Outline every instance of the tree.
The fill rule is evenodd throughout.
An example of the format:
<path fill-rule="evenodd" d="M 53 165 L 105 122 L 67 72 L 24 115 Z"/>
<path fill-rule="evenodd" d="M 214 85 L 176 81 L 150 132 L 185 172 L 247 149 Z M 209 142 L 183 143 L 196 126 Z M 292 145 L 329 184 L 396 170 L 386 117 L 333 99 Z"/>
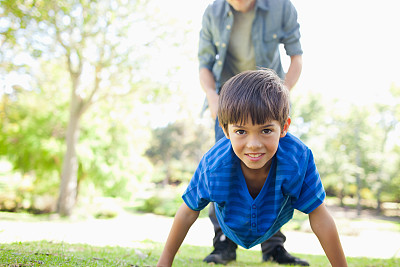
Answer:
<path fill-rule="evenodd" d="M 376 125 L 377 129 L 371 133 L 372 141 L 376 143 L 375 149 L 371 154 L 371 165 L 376 165 L 375 171 L 372 175 L 372 180 L 375 185 L 373 189 L 376 196 L 377 204 L 377 214 L 381 213 L 382 209 L 382 193 L 386 184 L 391 180 L 391 177 L 395 177 L 395 171 L 391 173 L 391 165 L 396 165 L 395 160 L 397 153 L 393 153 L 390 151 L 394 149 L 393 139 L 392 135 L 399 124 L 399 118 L 397 115 L 398 110 L 400 110 L 400 93 L 399 89 L 393 86 L 391 90 L 392 101 L 388 103 L 375 103 L 375 115 L 372 119 L 372 124 Z"/>
<path fill-rule="evenodd" d="M 381 196 L 383 188 L 383 180 L 388 180 L 383 177 L 388 177 L 389 173 L 385 169 L 385 163 L 387 160 L 385 156 L 387 153 L 387 148 L 388 138 L 389 134 L 393 131 L 398 122 L 395 117 L 394 108 L 387 105 L 382 105 L 377 105 L 378 117 L 377 124 L 380 130 L 381 135 L 377 138 L 377 150 L 375 155 L 380 160 L 375 160 L 379 163 L 376 178 L 377 187 L 376 191 L 377 207 L 377 214 L 381 213 L 382 210 L 381 203 L 382 205 Z"/>
<path fill-rule="evenodd" d="M 133 91 L 142 102 L 155 100 L 158 95 L 166 95 L 171 88 L 167 88 L 166 84 L 176 88 L 176 82 L 169 79 L 179 68 L 176 58 L 187 56 L 187 40 L 189 23 L 183 23 L 175 16 L 167 14 L 160 9 L 158 1 L 99 0 L 95 1 L 80 0 L 56 1 L 38 0 L 34 1 L 12 0 L 0 0 L 1 28 L 0 70 L 6 75 L 11 68 L 19 73 L 27 73 L 34 83 L 44 77 L 35 64 L 62 63 L 69 78 L 67 85 L 69 89 L 69 114 L 66 132 L 66 151 L 62 159 L 61 181 L 58 205 L 58 213 L 65 215 L 70 214 L 76 200 L 78 183 L 78 175 L 81 164 L 76 150 L 82 127 L 82 119 L 89 109 L 99 102 L 113 102 L 116 96 L 125 96 Z M 177 56 L 170 55 L 168 67 L 159 68 L 159 64 L 163 63 L 160 57 L 166 50 L 166 44 L 169 52 L 175 46 Z M 37 82 L 36 87 L 32 86 L 33 90 L 46 90 Z M 153 62 L 158 64 L 155 68 Z"/>
<path fill-rule="evenodd" d="M 139 80 L 135 73 L 141 61 L 140 56 L 135 54 L 135 45 L 129 37 L 130 23 L 146 19 L 143 15 L 134 18 L 134 14 L 139 14 L 142 8 L 141 4 L 146 2 L 109 0 L 91 1 L 80 0 L 62 1 L 47 1 L 41 0 L 28 2 L 20 0 L 14 1 L 2 0 L 1 5 L 9 23 L 3 44 L 8 41 L 10 48 L 14 43 L 29 52 L 29 56 L 49 60 L 64 59 L 65 68 L 69 74 L 70 82 L 69 118 L 66 133 L 66 151 L 63 159 L 59 197 L 57 211 L 63 215 L 69 215 L 74 207 L 77 195 L 77 180 L 78 162 L 76 148 L 79 138 L 81 117 L 95 103 L 117 95 L 122 95 L 135 90 Z"/>

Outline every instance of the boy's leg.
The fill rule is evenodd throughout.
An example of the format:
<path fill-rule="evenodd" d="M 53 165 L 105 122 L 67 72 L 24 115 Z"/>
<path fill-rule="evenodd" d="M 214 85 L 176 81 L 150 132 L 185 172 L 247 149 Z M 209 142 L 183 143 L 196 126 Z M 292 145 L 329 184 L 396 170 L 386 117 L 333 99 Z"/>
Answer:
<path fill-rule="evenodd" d="M 285 236 L 280 230 L 270 238 L 261 244 L 262 253 L 263 261 L 272 261 L 276 262 L 280 264 L 285 264 L 305 266 L 309 266 L 309 263 L 306 261 L 293 256 L 286 251 L 283 245 L 286 240 Z"/>
<path fill-rule="evenodd" d="M 280 230 L 267 240 L 261 244 L 261 247 L 263 255 L 271 253 L 277 246 L 283 246 L 283 245 L 286 240 L 286 237 Z"/>
<path fill-rule="evenodd" d="M 236 260 L 236 254 L 237 244 L 236 244 L 224 235 L 221 229 L 218 221 L 215 214 L 215 210 L 214 203 L 210 203 L 209 208 L 209 216 L 212 223 L 213 223 L 215 235 L 213 239 L 213 243 L 214 249 L 203 261 L 208 263 L 225 264 L 231 261 Z"/>

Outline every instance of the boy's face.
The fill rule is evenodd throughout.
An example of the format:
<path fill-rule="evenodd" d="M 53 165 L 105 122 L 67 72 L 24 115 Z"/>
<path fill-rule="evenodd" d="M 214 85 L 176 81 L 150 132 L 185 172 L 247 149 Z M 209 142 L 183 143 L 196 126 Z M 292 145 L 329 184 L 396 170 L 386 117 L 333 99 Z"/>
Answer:
<path fill-rule="evenodd" d="M 272 158 L 275 154 L 277 150 L 280 138 L 285 136 L 289 128 L 291 120 L 288 118 L 282 130 L 279 121 L 273 120 L 261 125 L 251 123 L 251 119 L 250 117 L 244 125 L 234 124 L 228 124 L 228 131 L 223 130 L 227 138 L 231 140 L 232 146 L 235 153 L 240 159 L 242 163 L 242 168 L 244 173 L 247 171 L 268 171 L 271 163 Z"/>

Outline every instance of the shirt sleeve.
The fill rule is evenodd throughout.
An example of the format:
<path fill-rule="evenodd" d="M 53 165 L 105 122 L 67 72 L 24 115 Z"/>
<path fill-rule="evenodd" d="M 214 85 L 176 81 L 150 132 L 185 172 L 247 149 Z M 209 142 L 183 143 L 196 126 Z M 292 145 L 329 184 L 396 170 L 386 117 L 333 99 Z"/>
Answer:
<path fill-rule="evenodd" d="M 193 210 L 197 210 L 196 211 L 204 209 L 210 202 L 210 193 L 209 191 L 207 170 L 208 170 L 205 163 L 205 159 L 203 158 L 200 163 L 189 184 L 182 197 L 187 206 Z"/>
<path fill-rule="evenodd" d="M 217 52 L 215 45 L 213 43 L 213 39 L 211 27 L 212 27 L 212 10 L 211 6 L 208 6 L 205 11 L 203 15 L 202 22 L 202 27 L 200 31 L 199 42 L 198 56 L 199 64 L 199 69 L 206 68 L 212 71 L 212 68 L 215 62 L 215 59 Z"/>
<path fill-rule="evenodd" d="M 298 198 L 293 199 L 294 201 L 292 204 L 293 207 L 307 214 L 311 212 L 320 205 L 322 204 L 325 198 L 325 191 L 322 184 L 320 177 L 315 164 L 313 155 L 311 151 L 312 150 L 308 150 L 308 158 L 306 170 L 303 181 Z"/>
<path fill-rule="evenodd" d="M 283 14 L 283 23 L 282 21 L 283 29 L 283 35 L 280 42 L 284 44 L 284 47 L 288 56 L 301 55 L 303 54 L 300 41 L 300 26 L 297 20 L 297 12 L 293 4 L 289 1 L 285 1 L 284 9 Z"/>

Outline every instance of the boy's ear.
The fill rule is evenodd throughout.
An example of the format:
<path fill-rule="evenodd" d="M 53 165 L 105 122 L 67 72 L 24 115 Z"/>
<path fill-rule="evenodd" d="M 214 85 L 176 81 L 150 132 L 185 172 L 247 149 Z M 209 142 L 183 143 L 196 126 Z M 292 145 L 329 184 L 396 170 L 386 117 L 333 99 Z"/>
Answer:
<path fill-rule="evenodd" d="M 281 132 L 280 136 L 281 138 L 285 136 L 286 136 L 287 131 L 288 132 L 290 124 L 291 124 L 291 119 L 289 116 L 285 123 Z"/>
<path fill-rule="evenodd" d="M 220 124 L 221 129 L 222 128 L 225 135 L 227 139 L 230 139 L 229 134 L 226 130 L 224 126 Z"/>

